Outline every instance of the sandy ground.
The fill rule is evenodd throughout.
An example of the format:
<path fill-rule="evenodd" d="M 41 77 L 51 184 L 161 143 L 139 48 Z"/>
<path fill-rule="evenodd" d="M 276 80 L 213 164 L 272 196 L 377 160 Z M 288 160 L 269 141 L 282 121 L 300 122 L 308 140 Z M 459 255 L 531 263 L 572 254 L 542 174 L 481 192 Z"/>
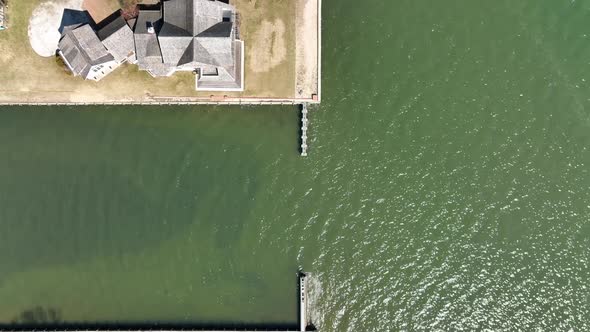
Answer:
<path fill-rule="evenodd" d="M 296 39 L 297 43 L 296 50 L 296 73 L 295 94 L 296 98 L 309 98 L 314 94 L 318 94 L 318 74 L 317 76 L 318 64 L 318 0 L 297 0 L 297 26 Z"/>
<path fill-rule="evenodd" d="M 258 56 L 254 56 L 250 57 L 249 65 L 253 72 L 268 72 L 285 61 L 287 54 L 287 47 L 285 39 L 285 25 L 283 21 L 279 19 L 276 19 L 272 22 L 265 20 L 259 26 L 255 34 L 252 43 L 256 46 Z"/>
<path fill-rule="evenodd" d="M 83 0 L 54 0 L 41 3 L 41 4 L 35 8 L 29 22 L 28 33 L 31 46 L 36 53 L 41 56 L 46 57 L 54 56 L 59 42 L 60 36 L 59 29 L 64 9 L 81 9 Z"/>
<path fill-rule="evenodd" d="M 231 0 L 230 4 L 235 5 L 239 15 L 238 23 L 241 38 L 244 42 L 245 48 L 245 91 L 242 95 L 251 96 L 282 97 L 294 98 L 295 82 L 295 35 L 296 29 L 295 0 Z"/>
<path fill-rule="evenodd" d="M 99 23 L 110 15 L 117 10 L 121 8 L 117 0 L 83 0 L 82 8 L 88 11 L 95 22 Z"/>

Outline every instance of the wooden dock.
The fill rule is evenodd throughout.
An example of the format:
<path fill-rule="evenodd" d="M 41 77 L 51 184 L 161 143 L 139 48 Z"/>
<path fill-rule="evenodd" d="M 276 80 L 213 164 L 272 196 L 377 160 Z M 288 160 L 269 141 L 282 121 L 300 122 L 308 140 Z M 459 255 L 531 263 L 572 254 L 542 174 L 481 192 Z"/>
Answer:
<path fill-rule="evenodd" d="M 306 290 L 307 286 L 307 274 L 303 272 L 299 272 L 299 319 L 300 331 L 307 331 L 307 329 L 310 324 L 307 317 L 307 294 Z"/>
<path fill-rule="evenodd" d="M 302 113 L 301 128 L 301 156 L 307 156 L 307 147 L 308 149 L 307 140 L 308 119 L 307 116 L 308 112 L 306 103 L 303 103 L 301 107 L 302 108 L 301 113 Z"/>

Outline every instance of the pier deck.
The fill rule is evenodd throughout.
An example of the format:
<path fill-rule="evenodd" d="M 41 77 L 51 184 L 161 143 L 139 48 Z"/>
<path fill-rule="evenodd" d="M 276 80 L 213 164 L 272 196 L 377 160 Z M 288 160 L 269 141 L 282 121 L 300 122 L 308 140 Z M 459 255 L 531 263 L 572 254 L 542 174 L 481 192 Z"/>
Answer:
<path fill-rule="evenodd" d="M 301 107 L 302 107 L 301 114 L 302 112 L 301 131 L 301 156 L 307 156 L 307 151 L 308 147 L 307 142 L 307 134 L 308 124 L 309 122 L 307 116 L 308 112 L 307 108 L 307 104 L 303 103 Z"/>

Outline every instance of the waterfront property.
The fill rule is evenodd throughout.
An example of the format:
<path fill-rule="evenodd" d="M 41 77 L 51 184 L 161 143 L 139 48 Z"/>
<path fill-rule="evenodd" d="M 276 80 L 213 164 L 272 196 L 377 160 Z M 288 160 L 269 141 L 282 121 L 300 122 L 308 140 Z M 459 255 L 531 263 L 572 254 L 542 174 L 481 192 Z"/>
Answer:
<path fill-rule="evenodd" d="M 127 54 L 119 52 L 119 57 L 108 42 L 116 37 L 106 39 L 101 32 L 106 17 L 121 5 L 117 0 L 24 0 L 10 2 L 8 9 L 10 28 L 0 34 L 0 81 L 7 82 L 0 89 L 0 104 L 261 104 L 287 104 L 316 103 L 320 101 L 320 0 L 271 1 L 223 0 L 217 6 L 222 9 L 217 28 L 201 36 L 194 34 L 194 28 L 167 15 L 165 6 L 173 5 L 170 1 L 140 0 L 140 11 L 155 10 L 153 29 L 157 46 L 150 49 L 162 65 L 174 70 L 163 71 L 171 76 L 162 76 L 136 48 L 139 16 L 139 11 L 124 12 L 132 37 L 131 46 L 137 57 L 118 63 Z M 112 55 L 116 63 L 114 69 L 98 65 L 82 55 L 79 61 L 104 72 L 96 72 L 95 79 L 80 79 L 84 70 L 78 70 L 78 78 L 72 77 L 72 72 L 57 51 L 66 26 L 81 24 L 88 23 L 108 53 Z M 90 17 L 88 21 L 63 20 L 65 11 L 77 11 Z M 185 26 L 170 32 L 164 28 L 167 19 L 174 26 Z M 167 38 L 174 50 L 166 48 Z M 228 18 L 233 28 L 228 30 Z M 195 7 L 192 1 L 185 5 Z M 222 8 L 234 9 L 231 13 Z M 128 39 L 129 30 L 123 36 Z M 200 62 L 197 56 L 207 60 Z M 184 51 L 178 59 L 178 53 Z"/>
<path fill-rule="evenodd" d="M 134 35 L 139 67 L 155 77 L 169 76 L 178 71 L 193 71 L 198 75 L 197 84 L 197 89 L 206 90 L 243 91 L 242 69 L 243 65 L 243 42 L 237 39 L 237 28 L 235 24 L 236 8 L 220 1 L 202 0 L 169 0 L 162 3 L 160 9 L 140 9 L 136 23 Z"/>
<path fill-rule="evenodd" d="M 146 71 L 153 77 L 168 77 L 179 71 L 193 72 L 197 75 L 196 90 L 243 91 L 243 73 L 244 49 L 243 42 L 237 39 L 237 29 L 235 25 L 236 12 L 235 7 L 217 0 L 168 0 L 160 3 L 157 7 L 140 8 L 137 18 L 127 23 L 117 11 L 114 18 L 98 31 L 94 31 L 90 23 L 71 25 L 64 28 L 58 52 L 72 73 L 83 78 L 98 81 L 110 73 L 124 62 L 137 63 L 140 69 Z"/>
<path fill-rule="evenodd" d="M 62 38 L 59 43 L 58 53 L 74 76 L 80 76 L 86 79 L 98 81 L 107 75 L 118 67 L 124 62 L 128 61 L 132 63 L 135 61 L 135 54 L 132 41 L 132 34 L 130 29 L 123 19 L 120 17 L 96 33 L 92 28 L 90 24 L 80 24 L 65 27 Z"/>

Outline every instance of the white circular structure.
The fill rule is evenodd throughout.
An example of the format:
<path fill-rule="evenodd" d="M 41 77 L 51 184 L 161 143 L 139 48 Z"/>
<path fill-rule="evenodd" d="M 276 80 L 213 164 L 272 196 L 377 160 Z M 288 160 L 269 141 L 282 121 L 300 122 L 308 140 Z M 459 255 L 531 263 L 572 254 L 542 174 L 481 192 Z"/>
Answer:
<path fill-rule="evenodd" d="M 53 0 L 39 4 L 34 10 L 29 21 L 28 34 L 31 46 L 36 53 L 43 57 L 50 57 L 55 55 L 61 34 L 59 30 L 63 14 L 65 9 L 81 10 L 83 0 Z"/>

